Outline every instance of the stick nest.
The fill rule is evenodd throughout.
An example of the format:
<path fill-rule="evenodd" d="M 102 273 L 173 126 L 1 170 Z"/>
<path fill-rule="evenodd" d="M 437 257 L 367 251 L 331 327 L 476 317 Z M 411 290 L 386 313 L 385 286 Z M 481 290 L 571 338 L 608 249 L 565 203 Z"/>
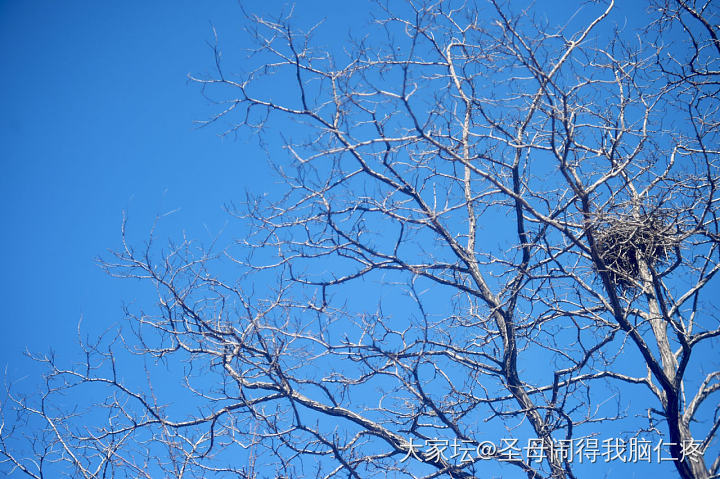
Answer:
<path fill-rule="evenodd" d="M 642 259 L 650 267 L 668 263 L 675 258 L 677 245 L 677 237 L 674 233 L 674 227 L 667 213 L 656 211 L 652 213 L 634 217 L 626 215 L 604 218 L 595 225 L 595 240 L 598 251 L 606 266 L 606 270 L 612 282 L 619 288 L 626 290 L 636 288 L 640 270 L 639 260 Z"/>

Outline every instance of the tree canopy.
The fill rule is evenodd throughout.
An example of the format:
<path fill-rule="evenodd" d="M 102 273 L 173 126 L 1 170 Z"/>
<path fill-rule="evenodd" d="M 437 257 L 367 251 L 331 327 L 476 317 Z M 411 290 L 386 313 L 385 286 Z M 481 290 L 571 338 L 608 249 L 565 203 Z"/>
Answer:
<path fill-rule="evenodd" d="M 295 25 L 291 9 L 270 18 L 245 11 L 249 50 L 241 65 L 227 64 L 221 55 L 222 31 L 214 48 L 217 72 L 191 77 L 219 107 L 205 125 L 226 133 L 253 132 L 268 151 L 283 192 L 277 195 L 252 194 L 229 211 L 251 231 L 229 246 L 202 247 L 187 238 L 159 247 L 152 237 L 141 248 L 129 242 L 102 264 L 112 276 L 140 279 L 156 290 L 157 303 L 128 313 L 129 331 L 83 343 L 84 363 L 65 367 L 49 355 L 35 357 L 47 366 L 44 391 L 36 397 L 7 396 L 0 448 L 5 467 L 37 478 L 53 469 L 78 477 L 479 477 L 491 470 L 509 477 L 593 478 L 605 463 L 670 463 L 682 478 L 711 478 L 720 473 L 718 446 L 720 372 L 716 355 L 720 325 L 716 295 L 720 265 L 718 218 L 720 15 L 717 4 L 670 0 L 623 6 L 604 1 L 585 2 L 567 13 L 500 2 L 437 1 L 375 3 L 366 29 L 328 47 L 314 38 L 324 25 Z M 132 352 L 169 371 L 173 386 L 128 386 L 115 365 L 119 351 Z M 63 404 L 62 395 L 72 390 L 92 391 L 81 409 Z M 16 410 L 17 421 L 9 423 L 8 408 Z"/>

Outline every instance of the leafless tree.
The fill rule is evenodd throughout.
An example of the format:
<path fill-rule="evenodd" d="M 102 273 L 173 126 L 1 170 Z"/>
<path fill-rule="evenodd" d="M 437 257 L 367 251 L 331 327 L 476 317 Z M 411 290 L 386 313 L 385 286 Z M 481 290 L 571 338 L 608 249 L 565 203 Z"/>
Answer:
<path fill-rule="evenodd" d="M 52 355 L 35 357 L 47 366 L 44 391 L 31 397 L 8 391 L 0 448 L 6 468 L 41 478 L 56 470 L 74 477 L 484 477 L 489 470 L 529 477 L 575 478 L 588 472 L 589 447 L 597 440 L 600 459 L 630 462 L 651 451 L 671 460 L 681 478 L 720 477 L 717 436 L 720 423 L 717 302 L 720 237 L 717 192 L 719 160 L 720 8 L 711 2 L 668 0 L 642 5 L 643 28 L 623 23 L 626 12 L 612 2 L 589 2 L 562 18 L 544 15 L 541 7 L 437 0 L 377 3 L 366 35 L 327 48 L 314 40 L 315 29 L 293 26 L 291 13 L 271 19 L 247 15 L 255 48 L 240 67 L 223 63 L 216 47 L 217 71 L 213 76 L 193 78 L 221 107 L 207 125 L 227 125 L 226 133 L 255 131 L 270 153 L 283 187 L 281 195 L 252 197 L 232 211 L 252 232 L 226 249 L 202 248 L 186 239 L 159 250 L 151 238 L 141 250 L 127 242 L 104 267 L 113 276 L 141 279 L 157 289 L 157 303 L 150 312 L 127 311 L 132 334 L 113 332 L 93 342 L 83 341 L 84 363 L 64 368 Z M 123 378 L 118 363 L 137 360 L 147 368 L 147 382 Z M 63 398 L 103 398 L 69 408 Z"/>

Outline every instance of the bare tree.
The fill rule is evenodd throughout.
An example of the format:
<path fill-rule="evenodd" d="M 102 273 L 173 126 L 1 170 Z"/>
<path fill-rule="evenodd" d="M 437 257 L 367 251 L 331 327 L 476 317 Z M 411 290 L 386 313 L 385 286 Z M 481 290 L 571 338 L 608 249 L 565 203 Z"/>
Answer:
<path fill-rule="evenodd" d="M 483 5 L 442 1 L 378 3 L 367 35 L 333 48 L 315 47 L 313 29 L 294 29 L 290 14 L 271 19 L 247 15 L 254 44 L 243 75 L 227 73 L 216 47 L 217 74 L 194 79 L 222 107 L 207 124 L 228 124 L 227 132 L 254 131 L 275 150 L 281 138 L 286 156 L 272 159 L 286 191 L 280 198 L 253 197 L 233 211 L 253 232 L 226 249 L 202 248 L 185 239 L 159 251 L 151 240 L 140 250 L 128 243 L 104 266 L 112 276 L 141 279 L 158 289 L 153 312 L 127 312 L 133 334 L 82 342 L 85 362 L 65 368 L 50 356 L 35 357 L 48 366 L 43 393 L 27 397 L 8 392 L 0 449 L 7 467 L 37 478 L 58 470 L 74 477 L 437 477 L 470 478 L 493 468 L 527 477 L 578 478 L 592 454 L 604 461 L 640 462 L 663 455 L 684 479 L 719 477 L 718 443 L 720 374 L 716 352 L 720 327 L 716 298 L 720 265 L 718 207 L 720 45 L 718 4 L 673 0 L 645 5 L 645 29 L 625 26 L 614 2 L 588 2 L 567 18 L 546 20 L 540 8 L 522 10 L 493 0 Z M 116 365 L 129 351 L 146 361 L 148 385 L 125 381 Z M 69 409 L 61 397 L 79 390 L 104 400 Z"/>

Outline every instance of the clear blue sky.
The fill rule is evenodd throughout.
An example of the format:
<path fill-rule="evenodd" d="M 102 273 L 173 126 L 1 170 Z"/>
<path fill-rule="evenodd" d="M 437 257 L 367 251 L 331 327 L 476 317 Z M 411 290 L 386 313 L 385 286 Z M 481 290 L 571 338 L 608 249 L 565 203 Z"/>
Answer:
<path fill-rule="evenodd" d="M 212 25 L 226 48 L 236 47 L 244 18 L 237 2 L 228 0 L 211 2 L 169 1 L 107 3 L 86 1 L 44 2 L 0 1 L 0 63 L 4 72 L 0 77 L 0 148 L 0 216 L 3 220 L 0 241 L 3 268 L 0 291 L 3 307 L 4 334 L 0 335 L 0 364 L 10 366 L 11 376 L 21 375 L 26 364 L 20 357 L 22 350 L 66 349 L 76 336 L 76 324 L 82 315 L 86 327 L 105 327 L 122 319 L 121 302 L 134 300 L 131 286 L 104 276 L 93 260 L 119 244 L 122 210 L 129 212 L 131 236 L 142 242 L 155 215 L 178 209 L 165 223 L 168 237 L 187 231 L 192 238 L 209 239 L 228 221 L 222 205 L 242 197 L 244 189 L 252 184 L 255 190 L 272 187 L 265 173 L 265 153 L 245 137 L 220 139 L 217 129 L 197 129 L 192 122 L 204 119 L 214 110 L 186 75 L 212 72 Z M 355 12 L 342 10 L 336 2 L 313 1 L 313 7 L 295 12 L 303 19 L 330 17 L 326 32 L 345 31 Z M 253 12 L 267 2 L 242 2 Z"/>
<path fill-rule="evenodd" d="M 241 170 L 235 146 L 219 142 L 210 131 L 193 131 L 192 120 L 202 117 L 203 103 L 185 77 L 190 70 L 207 66 L 210 20 L 223 17 L 222 10 L 190 2 L 168 2 L 161 7 L 153 2 L 118 3 L 94 2 L 4 2 L 0 8 L 0 59 L 4 72 L 0 80 L 0 157 L 2 161 L 0 214 L 3 224 L 0 248 L 4 270 L 1 287 L 4 329 L 0 345 L 2 359 L 15 373 L 24 367 L 18 355 L 26 346 L 37 351 L 51 347 L 63 351 L 75 336 L 75 326 L 82 314 L 88 323 L 109 324 L 119 319 L 123 285 L 104 276 L 93 259 L 118 243 L 121 212 L 128 209 L 132 222 L 143 226 L 153 214 L 180 207 L 186 227 L 194 229 L 204 222 L 216 229 L 221 221 L 220 207 Z"/>

